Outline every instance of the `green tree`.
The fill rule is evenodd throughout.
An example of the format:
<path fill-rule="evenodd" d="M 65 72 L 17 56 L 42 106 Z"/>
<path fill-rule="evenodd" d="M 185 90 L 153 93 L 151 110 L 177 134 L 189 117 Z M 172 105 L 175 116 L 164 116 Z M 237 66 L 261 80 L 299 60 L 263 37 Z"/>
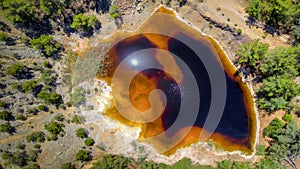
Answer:
<path fill-rule="evenodd" d="M 0 41 L 6 41 L 8 39 L 8 35 L 7 37 L 6 33 L 2 32 L 0 32 Z"/>
<path fill-rule="evenodd" d="M 90 154 L 89 156 L 90 152 L 84 150 L 80 150 L 76 155 L 76 160 L 83 161 L 88 161 L 90 158 Z"/>
<path fill-rule="evenodd" d="M 104 168 L 108 169 L 121 168 L 128 168 L 128 163 L 133 162 L 133 159 L 128 158 L 123 156 L 118 155 L 114 155 L 108 154 L 110 155 L 105 155 L 101 156 L 100 160 L 95 163 L 93 163 L 93 169 L 100 169 Z"/>
<path fill-rule="evenodd" d="M 35 131 L 37 132 L 34 132 L 26 136 L 26 141 L 29 142 L 44 142 L 45 140 L 45 136 L 44 132 L 40 131 Z"/>
<path fill-rule="evenodd" d="M 24 65 L 20 64 L 14 64 L 9 66 L 8 65 L 6 72 L 6 74 L 11 75 L 16 77 L 20 77 L 25 73 L 25 69 Z"/>
<path fill-rule="evenodd" d="M 84 142 L 86 146 L 90 146 L 94 145 L 95 142 L 94 141 L 92 138 L 87 138 Z"/>
<path fill-rule="evenodd" d="M 64 126 L 64 124 L 56 122 L 57 121 L 52 121 L 44 125 L 44 128 L 48 131 L 49 131 L 52 136 L 52 139 L 55 140 L 57 139 L 57 135 L 59 135 L 59 134 L 64 132 L 63 128 Z"/>
<path fill-rule="evenodd" d="M 27 155 L 25 151 L 18 151 L 20 150 L 16 151 L 12 153 L 10 152 L 4 151 L 1 156 L 3 160 L 5 160 L 6 163 L 10 165 L 16 165 L 22 167 L 26 165 L 27 164 L 26 157 L 27 159 Z"/>
<path fill-rule="evenodd" d="M 53 17 L 61 14 L 63 9 L 63 6 L 59 0 L 39 0 L 40 4 L 40 9 L 44 12 L 45 12 L 46 15 Z"/>
<path fill-rule="evenodd" d="M 269 158 L 264 158 L 262 159 L 258 162 L 255 164 L 255 169 L 278 169 L 279 167 L 276 161 L 273 160 Z"/>
<path fill-rule="evenodd" d="M 48 36 L 43 34 L 38 38 L 30 40 L 31 46 L 36 48 L 42 51 L 46 56 L 50 56 L 59 51 L 61 44 L 57 42 L 55 42 L 52 36 Z"/>
<path fill-rule="evenodd" d="M 2 110 L 4 111 L 0 111 L 0 119 L 3 120 L 8 120 L 12 117 L 12 113 L 10 111 Z"/>
<path fill-rule="evenodd" d="M 248 3 L 246 10 L 250 15 L 258 19 L 259 20 L 263 21 L 272 26 L 284 32 L 289 33 L 296 39 L 296 42 L 300 42 L 299 41 L 298 37 L 300 37 L 299 35 L 300 17 L 299 2 L 298 2 L 291 0 L 272 0 L 268 1 L 260 0 L 249 0 Z"/>
<path fill-rule="evenodd" d="M 73 123 L 80 124 L 84 122 L 84 119 L 81 117 L 77 115 L 74 115 L 71 121 Z"/>
<path fill-rule="evenodd" d="M 33 3 L 35 2 L 31 0 L 2 0 L 1 2 L 0 0 L 1 6 L 1 7 L 4 11 L 4 13 L 8 20 L 9 20 L 14 23 L 24 23 L 33 21 L 37 19 L 38 17 L 37 9 Z"/>
<path fill-rule="evenodd" d="M 248 43 L 248 42 L 243 45 L 239 46 L 236 52 L 236 55 L 240 57 L 239 58 L 238 62 L 245 68 L 249 67 L 250 68 L 254 70 L 255 69 L 256 69 L 256 73 L 258 73 L 257 67 L 262 59 L 268 51 L 268 49 L 269 45 L 265 43 L 260 42 L 260 41 L 261 40 L 257 39 L 252 43 Z"/>
<path fill-rule="evenodd" d="M 90 16 L 90 17 L 81 13 L 79 14 L 78 14 L 73 17 L 73 21 L 70 27 L 73 28 L 77 29 L 78 30 L 89 31 L 93 29 L 96 25 L 98 21 L 97 17 L 94 15 Z"/>
<path fill-rule="evenodd" d="M 82 139 L 87 138 L 88 135 L 85 129 L 84 128 L 80 128 L 76 130 L 76 136 Z"/>
<path fill-rule="evenodd" d="M 293 119 L 285 125 L 285 127 L 278 129 L 276 134 L 271 136 L 274 139 L 269 143 L 271 144 L 269 148 L 268 149 L 268 156 L 273 159 L 279 164 L 283 165 L 283 161 L 285 161 L 293 168 L 297 168 L 295 160 L 300 154 L 300 130 L 298 126 L 297 125 L 297 120 Z"/>
<path fill-rule="evenodd" d="M 300 85 L 299 85 L 293 81 L 284 77 L 277 77 L 273 76 L 266 79 L 264 79 L 262 85 L 259 89 L 257 93 L 259 97 L 258 103 L 259 107 L 265 109 L 269 111 L 272 111 L 280 109 L 284 109 L 289 101 L 294 97 L 298 95 L 299 95 L 300 89 Z"/>
<path fill-rule="evenodd" d="M 30 162 L 36 162 L 37 159 L 40 152 L 40 150 L 31 150 L 28 152 L 28 156 L 27 161 Z"/>
<path fill-rule="evenodd" d="M 112 5 L 111 7 L 110 5 L 109 12 L 110 16 L 115 19 L 121 16 L 120 15 L 117 5 L 116 7 L 116 5 Z"/>
<path fill-rule="evenodd" d="M 10 123 L 3 123 L 5 124 L 0 124 L 0 132 L 13 133 L 14 131 L 14 127 L 11 126 Z"/>
<path fill-rule="evenodd" d="M 272 50 L 262 59 L 262 63 L 260 66 L 260 70 L 266 77 L 275 76 L 284 76 L 290 78 L 295 78 L 298 73 L 299 66 L 297 65 L 298 61 L 297 59 L 298 55 L 293 47 L 288 48 L 284 48 L 280 47 L 273 50 Z"/>
<path fill-rule="evenodd" d="M 62 97 L 61 95 L 54 92 L 49 92 L 45 90 L 43 90 L 39 93 L 38 94 L 37 96 L 39 96 L 37 97 L 44 100 L 46 104 L 52 104 L 58 106 L 63 103 Z"/>
<path fill-rule="evenodd" d="M 29 93 L 33 91 L 33 89 L 34 91 L 37 85 L 36 81 L 32 79 L 33 80 L 28 80 L 22 83 L 22 90 L 23 90 L 27 93 Z"/>
<path fill-rule="evenodd" d="M 279 119 L 277 118 L 276 118 L 271 121 L 271 122 L 263 131 L 264 136 L 266 136 L 272 138 L 276 137 L 278 133 L 278 130 L 285 126 L 285 123 Z"/>

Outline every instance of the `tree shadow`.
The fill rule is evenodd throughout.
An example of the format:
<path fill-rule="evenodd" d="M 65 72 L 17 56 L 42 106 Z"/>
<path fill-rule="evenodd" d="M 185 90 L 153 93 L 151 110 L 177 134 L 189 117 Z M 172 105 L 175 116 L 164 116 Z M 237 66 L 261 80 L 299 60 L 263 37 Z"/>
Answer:
<path fill-rule="evenodd" d="M 251 28 L 252 27 L 260 28 L 264 30 L 266 32 L 272 35 L 273 37 L 276 33 L 279 37 L 282 33 L 280 31 L 273 27 L 267 24 L 262 22 L 257 22 L 259 21 L 255 18 L 251 16 L 248 16 L 245 22 L 247 23 L 245 24 Z"/>
<path fill-rule="evenodd" d="M 52 34 L 54 33 L 52 29 L 51 23 L 50 23 L 49 19 L 43 18 L 38 21 L 34 20 L 35 21 L 28 21 L 24 23 L 21 23 L 15 24 L 16 28 L 21 30 L 28 36 L 32 38 L 36 38 L 40 36 L 41 34 L 45 34 L 47 35 Z"/>
<path fill-rule="evenodd" d="M 110 1 L 112 0 L 102 0 L 100 1 L 96 0 L 96 6 L 95 4 L 96 10 L 97 11 L 95 12 L 100 13 L 100 10 L 102 14 L 105 13 L 107 13 L 109 11 L 109 7 L 110 7 L 112 2 Z"/>

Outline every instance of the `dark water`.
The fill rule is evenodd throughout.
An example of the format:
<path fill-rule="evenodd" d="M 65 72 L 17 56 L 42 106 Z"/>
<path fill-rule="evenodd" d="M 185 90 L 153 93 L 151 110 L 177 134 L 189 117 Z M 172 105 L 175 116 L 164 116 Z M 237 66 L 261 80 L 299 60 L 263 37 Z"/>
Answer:
<path fill-rule="evenodd" d="M 240 85 L 224 71 L 226 78 L 227 91 L 225 108 L 221 119 L 216 130 L 211 132 L 217 132 L 234 139 L 239 140 L 248 140 L 249 134 L 249 130 L 248 117 L 245 104 L 243 101 L 243 93 L 239 86 Z M 200 105 L 196 121 L 193 125 L 202 128 L 207 117 L 211 104 L 211 85 L 208 73 L 203 63 L 193 51 L 189 47 L 178 40 L 171 37 L 165 37 L 161 35 L 151 34 L 152 37 L 158 36 L 169 39 L 167 42 L 168 47 L 168 51 L 178 56 L 188 65 L 196 79 L 197 83 L 199 87 Z M 149 78 L 155 78 L 156 82 L 157 88 L 163 90 L 167 98 L 167 103 L 166 108 L 161 116 L 164 130 L 166 130 L 174 123 L 177 118 L 180 107 L 181 99 L 183 97 L 188 97 L 189 93 L 195 91 L 185 91 L 185 87 L 180 84 L 176 83 L 176 80 L 169 76 L 168 73 L 158 69 L 147 69 L 139 73 L 141 73 Z M 113 49 L 113 57 L 115 57 L 114 64 L 116 66 L 129 55 L 139 50 L 151 48 L 159 48 L 149 40 L 149 36 L 146 37 L 140 34 L 140 35 L 133 36 L 118 43 Z M 194 40 L 198 47 L 204 52 L 202 54 L 206 57 L 217 58 L 216 57 L 209 47 L 199 41 Z M 166 134 L 171 137 L 176 134 L 177 131 L 173 131 Z M 183 122 L 180 127 L 186 127 L 191 125 Z M 181 36 L 185 36 L 183 33 Z M 148 57 L 154 57 L 153 55 Z M 129 65 L 128 68 L 132 68 Z M 163 69 L 162 65 L 161 69 Z"/>

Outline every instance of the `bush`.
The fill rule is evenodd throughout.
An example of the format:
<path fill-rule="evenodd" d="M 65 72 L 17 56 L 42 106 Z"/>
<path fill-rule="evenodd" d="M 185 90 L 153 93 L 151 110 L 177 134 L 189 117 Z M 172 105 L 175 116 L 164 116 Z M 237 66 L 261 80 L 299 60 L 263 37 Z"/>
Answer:
<path fill-rule="evenodd" d="M 36 131 L 38 132 L 34 132 L 26 136 L 26 141 L 29 142 L 44 142 L 45 140 L 45 134 L 41 131 Z"/>
<path fill-rule="evenodd" d="M 128 168 L 128 164 L 131 162 L 135 162 L 131 159 L 123 156 L 118 155 L 114 155 L 108 154 L 110 155 L 103 155 L 100 159 L 100 160 L 95 163 L 93 163 L 93 169 L 111 168 L 114 166 L 113 168 Z"/>
<path fill-rule="evenodd" d="M 95 142 L 94 141 L 92 138 L 87 138 L 84 142 L 86 146 L 90 146 L 94 145 Z"/>
<path fill-rule="evenodd" d="M 70 27 L 79 30 L 89 31 L 95 27 L 98 21 L 97 17 L 94 15 L 93 15 L 90 17 L 81 13 L 79 14 L 78 14 L 73 17 L 73 21 Z"/>
<path fill-rule="evenodd" d="M 39 149 L 41 148 L 41 145 L 40 144 L 36 144 L 35 143 L 34 148 Z"/>
<path fill-rule="evenodd" d="M 19 149 L 24 150 L 26 146 L 25 144 L 21 144 L 21 143 L 17 145 L 16 148 Z"/>
<path fill-rule="evenodd" d="M 22 90 L 26 92 L 26 93 L 30 93 L 31 92 L 36 88 L 37 84 L 35 80 L 28 80 L 22 83 Z"/>
<path fill-rule="evenodd" d="M 38 98 L 39 98 L 44 100 L 46 104 L 52 104 L 57 106 L 57 107 L 61 104 L 63 103 L 62 96 L 59 94 L 54 93 L 56 92 L 50 92 L 43 90 L 41 90 L 41 92 L 37 94 Z"/>
<path fill-rule="evenodd" d="M 61 127 L 64 127 L 64 124 L 63 124 L 53 121 L 50 122 L 44 125 L 44 128 L 51 133 L 51 140 L 55 140 L 57 139 L 57 135 L 59 135 L 59 134 L 64 132 L 63 128 Z"/>
<path fill-rule="evenodd" d="M 80 150 L 76 155 L 76 160 L 83 161 L 87 161 L 90 159 L 90 155 L 89 157 L 90 152 L 84 150 Z"/>
<path fill-rule="evenodd" d="M 3 120 L 7 120 L 11 119 L 12 115 L 12 113 L 8 111 L 4 110 L 2 111 L 0 111 L 0 119 Z"/>
<path fill-rule="evenodd" d="M 50 56 L 59 51 L 61 44 L 57 42 L 54 41 L 52 36 L 49 36 L 42 34 L 39 38 L 33 39 L 30 42 L 32 47 L 34 47 L 42 51 L 46 56 Z"/>
<path fill-rule="evenodd" d="M 30 22 L 37 19 L 38 17 L 37 9 L 36 8 L 34 4 L 32 4 L 32 1 L 22 0 L 2 0 L 1 3 L 1 7 L 4 11 L 4 15 L 5 15 L 7 19 L 13 23 L 23 23 Z"/>
<path fill-rule="evenodd" d="M 8 35 L 7 37 L 6 33 L 2 32 L 0 32 L 0 41 L 6 41 L 8 39 Z"/>
<path fill-rule="evenodd" d="M 28 156 L 27 161 L 30 162 L 36 162 L 37 159 L 40 152 L 40 150 L 31 150 L 28 152 Z"/>
<path fill-rule="evenodd" d="M 111 7 L 110 5 L 109 12 L 110 16 L 115 19 L 121 16 L 120 15 L 117 5 L 116 7 L 116 5 L 112 5 Z"/>
<path fill-rule="evenodd" d="M 27 119 L 23 114 L 19 114 L 16 118 L 18 120 L 25 121 Z"/>
<path fill-rule="evenodd" d="M 300 90 L 300 85 L 289 79 L 282 77 L 270 77 L 270 78 L 263 80 L 262 86 L 259 89 L 258 93 L 257 93 L 260 98 L 265 98 L 263 99 L 269 100 L 272 98 L 278 98 L 282 97 L 284 100 L 289 101 L 298 94 L 299 94 Z"/>
<path fill-rule="evenodd" d="M 246 67 L 256 67 L 259 63 L 259 62 L 265 55 L 268 51 L 268 49 L 269 45 L 265 43 L 260 42 L 260 41 L 261 40 L 257 39 L 252 43 L 248 43 L 248 42 L 243 45 L 239 46 L 237 52 L 236 50 L 236 55 L 240 56 L 239 60 L 238 62 L 243 65 L 246 65 Z"/>
<path fill-rule="evenodd" d="M 84 128 L 80 128 L 76 130 L 76 136 L 82 139 L 87 138 L 88 135 L 85 129 Z"/>
<path fill-rule="evenodd" d="M 292 114 L 288 113 L 287 113 L 283 116 L 283 120 L 287 122 L 291 121 L 292 119 Z"/>
<path fill-rule="evenodd" d="M 36 108 L 30 108 L 32 109 L 28 109 L 27 112 L 28 114 L 32 114 L 36 115 L 38 113 L 38 109 Z"/>
<path fill-rule="evenodd" d="M 61 114 L 59 114 L 55 116 L 54 119 L 58 121 L 64 121 L 64 116 Z"/>
<path fill-rule="evenodd" d="M 8 66 L 8 67 L 6 71 L 7 76 L 8 75 L 12 75 L 13 76 L 18 77 L 22 76 L 25 72 L 25 67 L 21 64 L 15 64 Z"/>
<path fill-rule="evenodd" d="M 76 115 L 72 118 L 71 122 L 73 123 L 80 124 L 84 122 L 84 119 L 81 117 L 77 115 Z"/>
<path fill-rule="evenodd" d="M 300 73 L 298 72 L 299 68 L 298 61 L 297 57 L 299 56 L 298 50 L 300 50 L 295 47 L 293 47 L 287 48 L 280 47 L 274 49 L 267 53 L 265 57 L 262 59 L 262 63 L 259 69 L 263 74 L 265 77 L 276 76 L 283 76 L 289 78 L 293 78 L 295 77 Z"/>
<path fill-rule="evenodd" d="M 279 129 L 283 128 L 285 125 L 285 123 L 279 119 L 278 118 L 274 118 L 276 119 L 273 119 L 269 125 L 269 126 L 266 127 L 263 131 L 264 136 L 266 136 L 272 138 L 276 137 L 277 135 L 277 131 L 278 133 Z"/>
<path fill-rule="evenodd" d="M 5 102 L 1 101 L 0 102 L 0 108 L 5 108 L 7 105 Z"/>
<path fill-rule="evenodd" d="M 38 110 L 42 111 L 46 111 L 47 110 L 47 106 L 43 105 L 38 105 Z"/>
<path fill-rule="evenodd" d="M 75 166 L 70 163 L 64 163 L 61 167 L 61 169 L 76 169 Z"/>
<path fill-rule="evenodd" d="M 26 152 L 22 151 L 17 151 L 13 153 L 9 152 L 5 152 L 7 151 L 3 152 L 1 158 L 2 156 L 2 160 L 3 158 L 7 164 L 12 165 L 16 165 L 22 167 L 26 165 L 27 164 L 26 160 L 27 154 L 26 156 Z"/>
<path fill-rule="evenodd" d="M 15 129 L 13 129 L 15 128 L 11 126 L 10 123 L 3 123 L 5 124 L 0 124 L 0 132 L 13 133 Z"/>
<path fill-rule="evenodd" d="M 238 28 L 237 33 L 239 35 L 241 35 L 242 31 L 240 28 Z"/>

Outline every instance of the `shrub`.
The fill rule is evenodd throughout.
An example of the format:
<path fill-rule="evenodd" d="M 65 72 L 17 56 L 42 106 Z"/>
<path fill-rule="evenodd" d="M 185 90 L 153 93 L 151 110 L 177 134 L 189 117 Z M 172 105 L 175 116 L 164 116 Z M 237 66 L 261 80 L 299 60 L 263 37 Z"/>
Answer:
<path fill-rule="evenodd" d="M 22 83 L 22 91 L 23 89 L 26 93 L 30 93 L 31 92 L 36 88 L 37 84 L 35 80 L 28 80 Z"/>
<path fill-rule="evenodd" d="M 279 47 L 274 49 L 267 53 L 265 57 L 263 57 L 261 66 L 259 68 L 265 77 L 276 76 L 283 76 L 287 78 L 293 78 L 295 77 L 300 73 L 298 72 L 299 68 L 298 61 L 297 57 L 299 56 L 299 51 L 296 47 L 292 47 L 288 48 Z"/>
<path fill-rule="evenodd" d="M 76 30 L 81 30 L 88 31 L 95 27 L 98 21 L 97 17 L 94 15 L 93 15 L 90 17 L 81 13 L 79 14 L 78 14 L 73 17 L 73 21 L 70 27 L 73 28 L 78 29 Z"/>
<path fill-rule="evenodd" d="M 12 113 L 8 111 L 4 110 L 2 111 L 0 111 L 0 119 L 3 120 L 8 120 L 12 117 Z"/>
<path fill-rule="evenodd" d="M 50 56 L 54 54 L 56 52 L 58 52 L 61 46 L 61 44 L 57 42 L 54 41 L 52 36 L 49 36 L 42 34 L 39 38 L 33 39 L 30 42 L 32 47 L 34 47 L 42 51 L 46 56 Z"/>
<path fill-rule="evenodd" d="M 6 74 L 11 75 L 17 77 L 18 77 L 22 76 L 25 72 L 25 67 L 21 64 L 14 64 L 9 66 L 8 65 L 6 72 Z"/>
<path fill-rule="evenodd" d="M 64 163 L 61 167 L 61 169 L 76 169 L 75 166 L 70 163 Z"/>
<path fill-rule="evenodd" d="M 38 109 L 36 108 L 30 108 L 32 109 L 28 109 L 27 112 L 28 114 L 32 114 L 36 115 L 38 113 Z"/>
<path fill-rule="evenodd" d="M 279 119 L 278 118 L 274 118 L 276 119 L 273 119 L 269 125 L 269 126 L 266 127 L 263 131 L 264 136 L 266 136 L 272 138 L 276 137 L 277 135 L 278 130 L 284 127 L 285 125 L 285 123 Z"/>
<path fill-rule="evenodd" d="M 26 146 L 27 145 L 23 144 L 19 143 L 16 147 L 18 149 L 24 150 Z"/>
<path fill-rule="evenodd" d="M 34 132 L 26 136 L 26 141 L 29 142 L 44 142 L 45 140 L 45 134 L 41 131 L 36 131 L 38 132 Z"/>
<path fill-rule="evenodd" d="M 27 164 L 26 160 L 27 154 L 26 156 L 26 152 L 22 151 L 17 151 L 13 153 L 9 152 L 5 152 L 7 151 L 3 152 L 1 158 L 2 156 L 2 160 L 3 158 L 7 164 L 12 165 L 16 165 L 22 167 L 26 165 Z"/>
<path fill-rule="evenodd" d="M 61 114 L 59 114 L 55 116 L 54 119 L 58 121 L 64 121 L 64 116 Z"/>
<path fill-rule="evenodd" d="M 63 128 L 61 127 L 64 127 L 64 124 L 63 124 L 53 121 L 50 122 L 44 125 L 44 128 L 48 131 L 53 135 L 56 136 L 62 132 L 64 132 Z"/>
<path fill-rule="evenodd" d="M 30 162 L 36 162 L 37 159 L 40 152 L 40 150 L 30 150 L 28 153 L 27 161 Z"/>
<path fill-rule="evenodd" d="M 0 102 L 0 106 L 1 108 L 5 108 L 7 105 L 5 102 L 1 101 Z"/>
<path fill-rule="evenodd" d="M 82 139 L 87 138 L 87 135 L 88 137 L 86 130 L 84 128 L 80 128 L 76 130 L 76 136 Z"/>
<path fill-rule="evenodd" d="M 95 142 L 94 141 L 92 138 L 87 138 L 84 142 L 86 146 L 90 146 L 94 145 Z"/>
<path fill-rule="evenodd" d="M 35 143 L 34 148 L 39 149 L 41 148 L 41 145 L 40 144 L 36 144 Z"/>
<path fill-rule="evenodd" d="M 121 16 L 120 15 L 117 5 L 116 7 L 116 5 L 112 5 L 109 9 L 109 13 L 111 17 L 115 19 Z"/>
<path fill-rule="evenodd" d="M 291 121 L 292 119 L 292 114 L 288 113 L 287 113 L 283 116 L 283 120 L 287 122 Z"/>
<path fill-rule="evenodd" d="M 63 103 L 62 96 L 59 94 L 54 93 L 56 92 L 50 92 L 43 90 L 41 90 L 41 92 L 37 94 L 38 98 L 39 98 L 44 100 L 46 104 L 52 104 L 58 106 Z"/>
<path fill-rule="evenodd" d="M 247 66 L 248 67 L 256 67 L 259 63 L 259 62 L 265 55 L 268 51 L 268 49 L 269 45 L 265 43 L 260 42 L 260 41 L 261 40 L 257 39 L 252 43 L 246 43 L 243 45 L 238 47 L 238 50 L 236 51 L 236 55 L 240 56 L 240 57 L 238 62 Z"/>
<path fill-rule="evenodd" d="M 88 161 L 90 158 L 89 154 L 91 153 L 89 152 L 84 150 L 80 150 L 76 155 L 76 160 L 84 161 Z"/>
<path fill-rule="evenodd" d="M 242 31 L 240 28 L 238 28 L 237 33 L 239 35 L 241 35 Z"/>
<path fill-rule="evenodd" d="M 6 122 L 8 123 L 0 124 L 0 132 L 13 133 L 14 131 L 14 127 L 11 126 L 10 123 Z"/>
<path fill-rule="evenodd" d="M 19 114 L 16 118 L 18 120 L 25 121 L 26 119 L 26 118 L 23 114 Z"/>
<path fill-rule="evenodd" d="M 38 105 L 38 109 L 41 111 L 46 111 L 47 110 L 47 106 L 43 105 Z"/>
<path fill-rule="evenodd" d="M 6 41 L 8 39 L 8 35 L 7 37 L 6 33 L 2 32 L 0 32 L 0 41 Z"/>
<path fill-rule="evenodd" d="M 76 115 L 72 118 L 71 122 L 74 123 L 79 124 L 83 123 L 84 119 L 81 117 L 77 115 Z"/>

